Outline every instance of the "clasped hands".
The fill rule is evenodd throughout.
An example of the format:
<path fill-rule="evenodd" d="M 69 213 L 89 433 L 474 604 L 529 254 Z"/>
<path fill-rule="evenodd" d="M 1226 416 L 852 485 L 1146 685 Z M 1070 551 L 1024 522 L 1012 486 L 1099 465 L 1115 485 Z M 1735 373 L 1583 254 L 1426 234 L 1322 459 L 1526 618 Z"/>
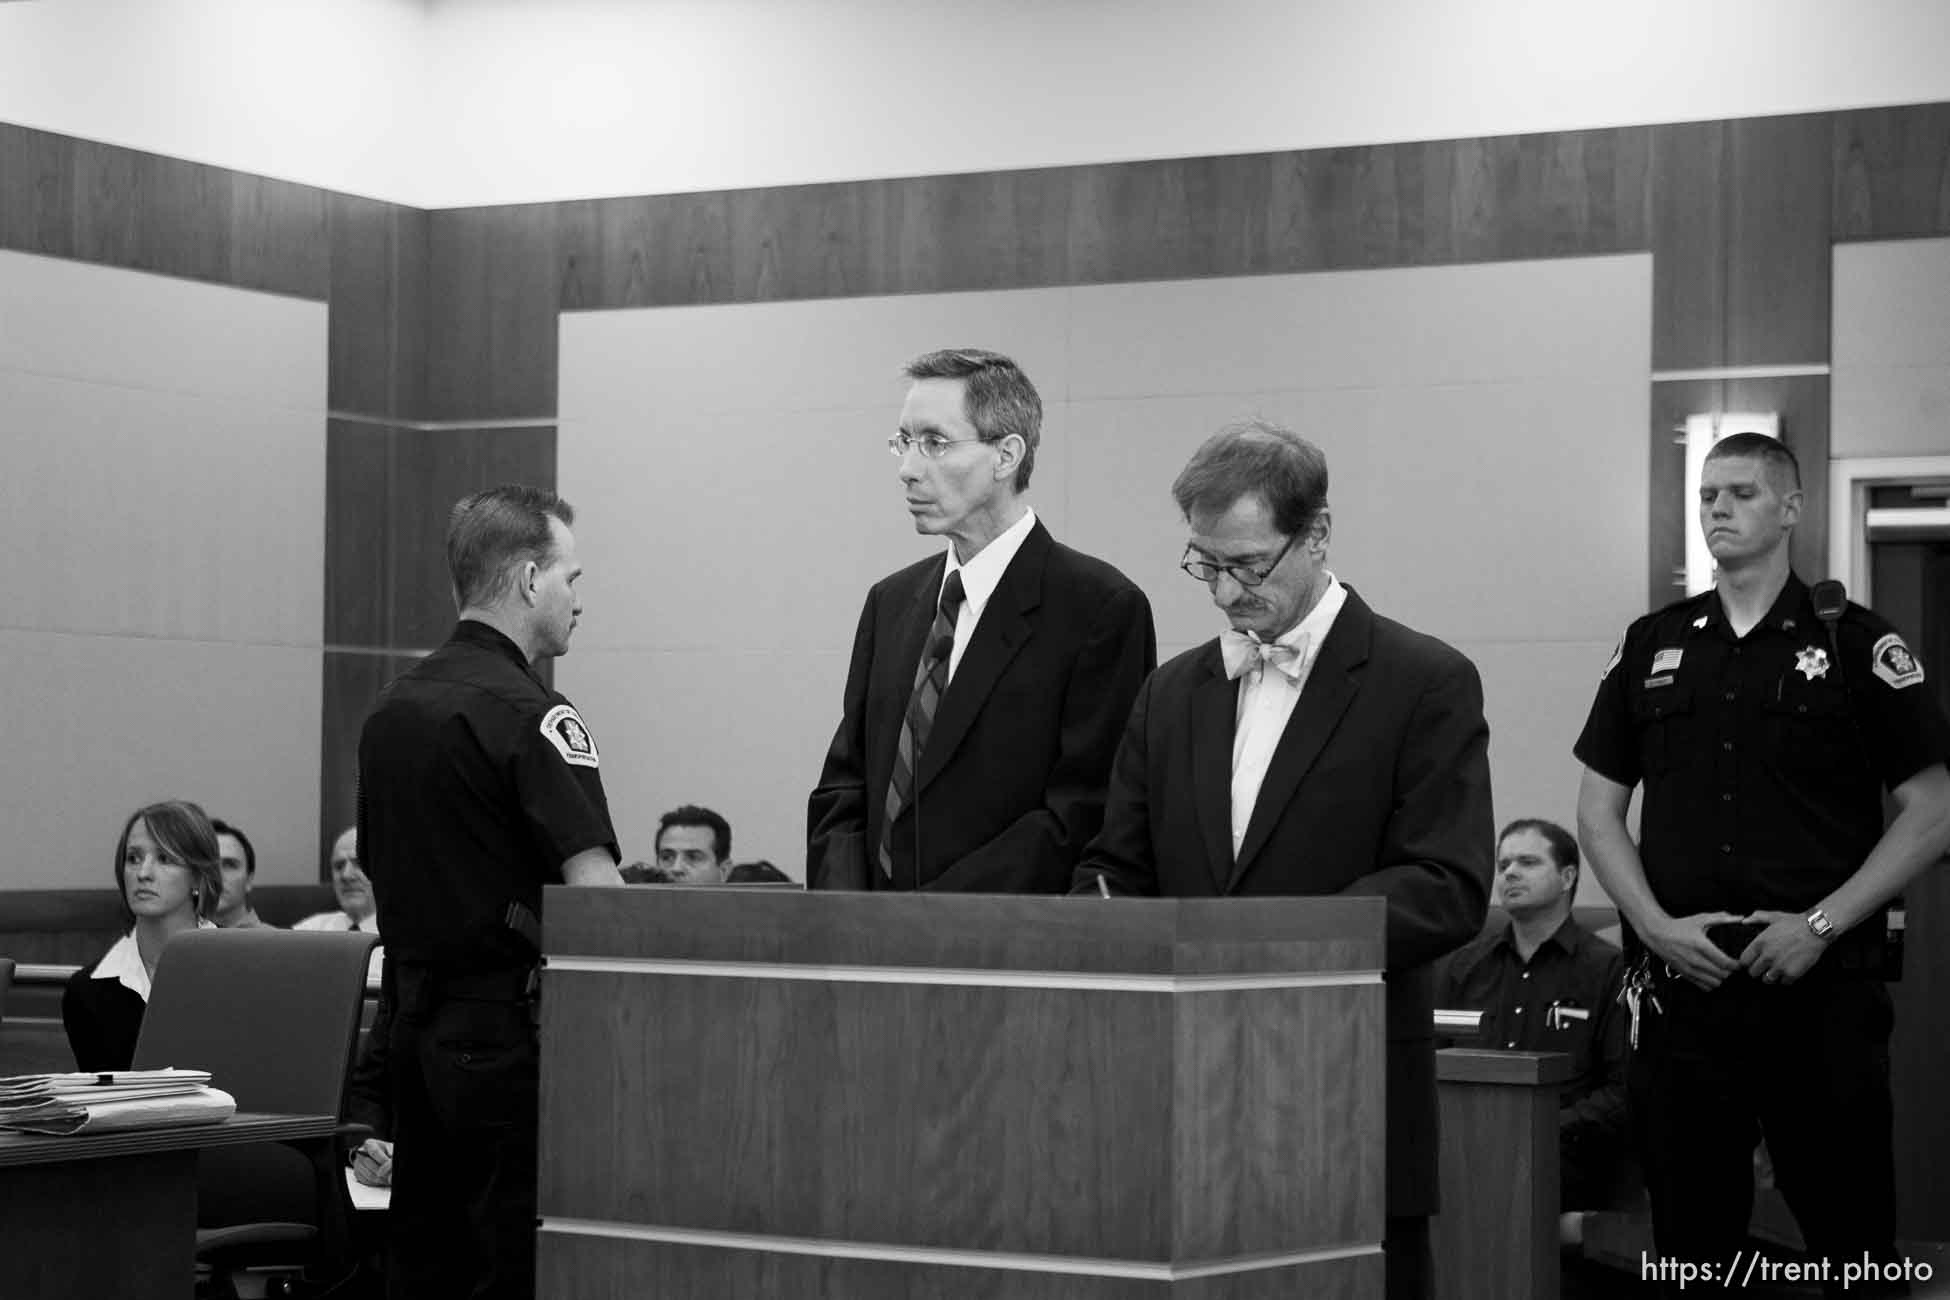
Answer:
<path fill-rule="evenodd" d="M 1702 989 L 1713 990 L 1735 971 L 1744 970 L 1752 977 L 1768 984 L 1790 984 L 1802 977 L 1820 958 L 1828 943 L 1811 932 L 1804 914 L 1759 909 L 1744 916 L 1725 912 L 1705 912 L 1666 920 L 1648 927 L 1639 936 L 1673 973 Z M 1766 927 L 1746 945 L 1737 958 L 1724 953 L 1707 933 L 1709 928 L 1724 924 L 1762 924 Z"/>

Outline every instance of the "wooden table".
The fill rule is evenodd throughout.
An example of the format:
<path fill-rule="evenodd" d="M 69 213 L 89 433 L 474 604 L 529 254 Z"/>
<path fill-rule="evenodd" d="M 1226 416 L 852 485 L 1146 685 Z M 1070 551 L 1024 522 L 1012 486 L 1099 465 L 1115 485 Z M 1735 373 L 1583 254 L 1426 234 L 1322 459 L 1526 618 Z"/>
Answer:
<path fill-rule="evenodd" d="M 334 1116 L 280 1116 L 240 1113 L 219 1124 L 65 1137 L 0 1132 L 0 1294 L 9 1300 L 110 1295 L 122 1300 L 183 1299 L 194 1292 L 198 1152 L 207 1147 L 327 1136 L 335 1130 Z"/>

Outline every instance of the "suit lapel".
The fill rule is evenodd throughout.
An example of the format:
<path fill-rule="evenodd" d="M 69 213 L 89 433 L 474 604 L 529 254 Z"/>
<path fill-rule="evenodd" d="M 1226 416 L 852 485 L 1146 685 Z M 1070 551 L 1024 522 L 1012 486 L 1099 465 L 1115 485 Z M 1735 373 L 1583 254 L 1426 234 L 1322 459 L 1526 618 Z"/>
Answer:
<path fill-rule="evenodd" d="M 1222 893 L 1232 870 L 1230 803 L 1230 780 L 1237 713 L 1238 685 L 1226 676 L 1216 640 L 1201 654 L 1201 666 L 1207 673 L 1193 689 L 1191 699 L 1191 757 L 1195 816 L 1208 856 L 1208 866 L 1216 888 Z"/>
<path fill-rule="evenodd" d="M 1253 809 L 1237 860 L 1233 865 L 1226 888 L 1234 886 L 1270 838 L 1270 833 L 1324 748 L 1361 685 L 1358 670 L 1368 657 L 1373 615 L 1354 592 L 1349 590 L 1272 756 Z"/>
<path fill-rule="evenodd" d="M 989 599 L 936 712 L 933 728 L 918 765 L 917 790 L 927 786 L 955 753 L 1004 671 L 1035 632 L 1031 614 L 1042 602 L 1044 572 L 1054 539 L 1039 520 L 1024 540 Z"/>

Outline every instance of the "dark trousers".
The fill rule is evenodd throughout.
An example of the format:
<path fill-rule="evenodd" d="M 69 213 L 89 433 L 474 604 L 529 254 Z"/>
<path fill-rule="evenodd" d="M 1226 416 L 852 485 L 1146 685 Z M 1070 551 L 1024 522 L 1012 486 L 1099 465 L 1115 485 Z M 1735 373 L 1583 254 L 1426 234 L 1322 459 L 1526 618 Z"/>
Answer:
<path fill-rule="evenodd" d="M 1633 1123 L 1652 1206 L 1655 1246 L 1662 1259 L 1713 1265 L 1718 1286 L 1723 1272 L 1745 1253 L 1754 1192 L 1753 1152 L 1764 1135 L 1781 1191 L 1801 1230 L 1810 1256 L 1831 1261 L 1826 1293 L 1840 1296 L 1844 1264 L 1893 1260 L 1895 1216 L 1888 1044 L 1893 1021 L 1890 998 L 1879 981 L 1819 976 L 1791 986 L 1768 986 L 1738 974 L 1711 993 L 1671 980 L 1658 990 L 1663 1012 L 1646 1005 L 1627 1080 Z M 1857 1280 L 1847 1295 L 1907 1295 L 1906 1287 L 1879 1289 Z"/>
<path fill-rule="evenodd" d="M 395 1300 L 527 1298 L 535 1294 L 535 1223 L 537 1208 L 538 1044 L 529 1004 L 517 995 L 461 996 L 455 984 L 431 972 L 403 968 L 392 972 L 396 985 L 389 1049 L 395 1127 L 387 1294 Z"/>

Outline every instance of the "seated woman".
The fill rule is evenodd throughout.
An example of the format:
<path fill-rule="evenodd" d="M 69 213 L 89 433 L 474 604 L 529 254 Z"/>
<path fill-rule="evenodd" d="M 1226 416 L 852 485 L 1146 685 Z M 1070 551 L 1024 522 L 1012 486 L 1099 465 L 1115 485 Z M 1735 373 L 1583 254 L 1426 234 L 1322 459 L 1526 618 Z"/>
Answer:
<path fill-rule="evenodd" d="M 96 963 L 77 972 L 69 981 L 62 999 L 63 1023 L 80 1071 L 124 1070 L 130 1068 L 156 964 L 168 939 L 185 930 L 213 927 L 207 916 L 216 908 L 222 892 L 219 849 L 212 823 L 200 807 L 185 801 L 168 801 L 139 809 L 125 824 L 115 858 L 115 875 L 130 928 Z"/>

